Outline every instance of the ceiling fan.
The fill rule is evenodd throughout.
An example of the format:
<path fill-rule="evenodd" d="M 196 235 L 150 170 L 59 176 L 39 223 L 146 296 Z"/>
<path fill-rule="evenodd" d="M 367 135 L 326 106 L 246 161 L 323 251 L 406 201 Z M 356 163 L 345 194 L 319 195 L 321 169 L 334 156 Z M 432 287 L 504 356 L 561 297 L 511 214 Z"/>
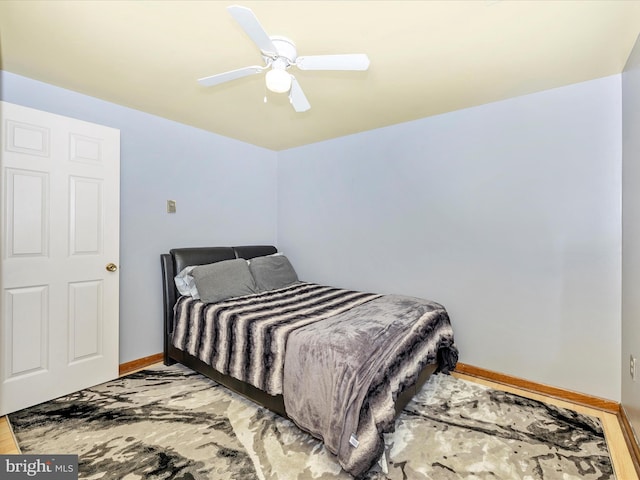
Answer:
<path fill-rule="evenodd" d="M 348 54 L 330 55 L 298 56 L 294 42 L 283 36 L 269 36 L 265 31 L 252 11 L 246 7 L 233 5 L 226 8 L 229 12 L 258 47 L 265 62 L 265 66 L 250 66 L 202 78 L 197 81 L 204 86 L 214 86 L 225 82 L 268 71 L 265 77 L 266 87 L 270 90 L 277 93 L 288 93 L 289 99 L 296 112 L 304 112 L 310 108 L 310 104 L 295 77 L 288 71 L 292 66 L 302 70 L 342 70 L 363 71 L 368 69 L 370 63 L 367 54 Z"/>

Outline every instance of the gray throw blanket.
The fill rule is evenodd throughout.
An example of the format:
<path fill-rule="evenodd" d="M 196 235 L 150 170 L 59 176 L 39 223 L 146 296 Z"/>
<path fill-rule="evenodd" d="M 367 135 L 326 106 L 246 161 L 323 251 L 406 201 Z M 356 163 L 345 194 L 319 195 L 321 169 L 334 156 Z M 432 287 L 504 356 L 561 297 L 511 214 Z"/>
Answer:
<path fill-rule="evenodd" d="M 405 296 L 388 295 L 373 300 L 345 312 L 298 329 L 289 336 L 285 356 L 283 394 L 287 414 L 299 427 L 322 439 L 329 450 L 337 455 L 339 463 L 347 471 L 357 477 L 367 472 L 384 451 L 383 433 L 392 429 L 395 414 L 394 403 L 400 391 L 413 383 L 424 366 L 438 361 L 440 370 L 446 372 L 455 367 L 457 352 L 449 319 L 444 307 L 434 302 Z"/>

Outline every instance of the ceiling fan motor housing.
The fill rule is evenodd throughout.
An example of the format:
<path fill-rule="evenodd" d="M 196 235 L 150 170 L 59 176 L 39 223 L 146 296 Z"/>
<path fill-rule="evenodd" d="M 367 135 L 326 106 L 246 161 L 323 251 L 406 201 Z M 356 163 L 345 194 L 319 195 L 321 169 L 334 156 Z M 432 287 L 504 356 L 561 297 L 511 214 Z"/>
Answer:
<path fill-rule="evenodd" d="M 292 40 L 282 36 L 271 36 L 270 38 L 277 51 L 277 56 L 274 60 L 274 57 L 264 56 L 266 62 L 268 58 L 270 58 L 275 61 L 282 59 L 286 61 L 287 67 L 295 64 L 297 57 L 297 52 L 295 44 Z"/>

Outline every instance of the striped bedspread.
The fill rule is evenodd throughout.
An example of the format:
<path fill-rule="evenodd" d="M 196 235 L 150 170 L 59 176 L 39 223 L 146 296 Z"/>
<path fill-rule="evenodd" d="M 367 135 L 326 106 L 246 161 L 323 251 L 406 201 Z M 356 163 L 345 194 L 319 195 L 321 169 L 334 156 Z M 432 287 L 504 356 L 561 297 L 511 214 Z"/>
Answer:
<path fill-rule="evenodd" d="M 379 297 L 381 295 L 348 290 L 308 283 L 298 283 L 281 289 L 240 297 L 217 303 L 207 304 L 189 297 L 181 297 L 176 304 L 172 342 L 174 346 L 200 359 L 220 372 L 250 384 L 272 395 L 283 394 L 283 368 L 286 344 L 290 334 L 300 328 L 340 314 Z"/>
<path fill-rule="evenodd" d="M 397 395 L 414 382 L 423 366 L 437 362 L 440 371 L 447 372 L 454 369 L 458 356 L 448 315 L 443 306 L 434 302 L 407 296 L 373 294 L 308 283 L 297 283 L 288 287 L 211 304 L 181 296 L 175 307 L 173 345 L 210 365 L 220 372 L 252 385 L 272 395 L 282 394 L 287 414 L 300 428 L 323 440 L 328 449 L 336 455 L 341 466 L 357 478 L 361 478 L 382 454 L 384 447 L 383 434 L 392 429 Z"/>

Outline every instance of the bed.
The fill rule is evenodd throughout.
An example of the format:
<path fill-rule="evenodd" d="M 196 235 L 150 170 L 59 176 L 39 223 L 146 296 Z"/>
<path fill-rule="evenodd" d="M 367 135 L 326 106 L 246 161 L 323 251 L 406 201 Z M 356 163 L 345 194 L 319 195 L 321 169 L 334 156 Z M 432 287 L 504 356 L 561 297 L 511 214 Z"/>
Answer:
<path fill-rule="evenodd" d="M 457 353 L 447 311 L 438 303 L 410 297 L 359 292 L 301 281 L 270 284 L 270 277 L 263 277 L 265 268 L 289 262 L 273 245 L 253 245 L 232 247 L 176 248 L 161 256 L 164 309 L 164 363 L 168 365 L 178 362 L 210 378 L 295 423 L 324 442 L 343 468 L 357 478 L 365 474 L 384 454 L 383 434 L 392 430 L 395 418 L 434 372 L 447 373 L 456 367 Z M 251 269 L 253 290 L 245 295 L 202 300 L 178 293 L 174 278 L 187 267 L 199 266 L 198 273 L 212 267 L 220 278 L 223 266 L 246 267 Z M 216 278 L 216 289 L 221 289 L 220 279 Z"/>

